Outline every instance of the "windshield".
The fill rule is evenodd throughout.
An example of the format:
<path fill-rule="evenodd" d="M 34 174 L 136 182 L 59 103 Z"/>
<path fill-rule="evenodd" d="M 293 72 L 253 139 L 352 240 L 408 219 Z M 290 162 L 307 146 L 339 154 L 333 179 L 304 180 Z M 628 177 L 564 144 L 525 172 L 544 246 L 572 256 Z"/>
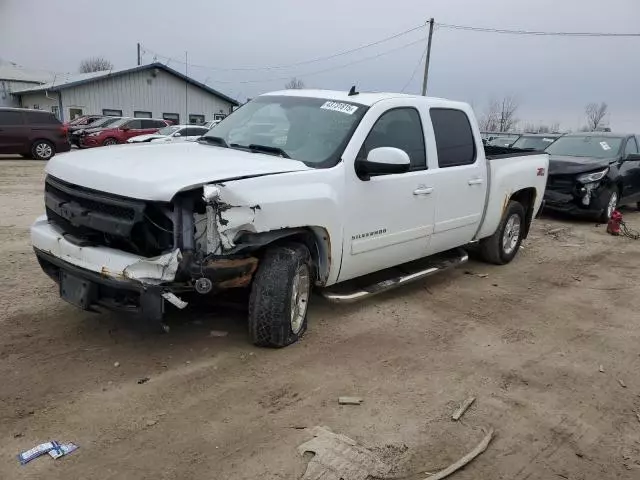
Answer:
<path fill-rule="evenodd" d="M 488 142 L 489 145 L 494 146 L 509 146 L 518 138 L 515 136 L 501 136 L 493 139 Z"/>
<path fill-rule="evenodd" d="M 130 120 L 132 120 L 129 118 L 120 118 L 116 119 L 112 122 L 110 122 L 102 126 L 104 127 L 108 126 L 110 128 L 116 128 L 124 124 Z"/>
<path fill-rule="evenodd" d="M 513 143 L 512 147 L 522 149 L 531 149 L 541 151 L 545 150 L 549 145 L 555 141 L 556 137 L 532 136 L 522 136 L 517 140 Z"/>
<path fill-rule="evenodd" d="M 168 136 L 174 133 L 182 128 L 183 127 L 177 126 L 168 126 L 158 130 L 157 134 L 159 135 L 163 135 Z"/>
<path fill-rule="evenodd" d="M 623 139 L 619 137 L 584 135 L 586 136 L 565 136 L 558 139 L 545 150 L 548 154 L 555 155 L 600 158 L 609 158 L 617 155 L 620 149 Z"/>
<path fill-rule="evenodd" d="M 323 167 L 332 166 L 337 163 L 348 140 L 368 107 L 354 103 L 331 101 L 326 99 L 290 96 L 275 96 L 265 95 L 257 98 L 241 107 L 223 121 L 216 125 L 203 136 L 204 141 L 209 137 L 221 139 L 231 148 L 248 148 L 253 145 L 272 149 L 274 154 L 280 154 L 303 162 L 312 167 Z"/>

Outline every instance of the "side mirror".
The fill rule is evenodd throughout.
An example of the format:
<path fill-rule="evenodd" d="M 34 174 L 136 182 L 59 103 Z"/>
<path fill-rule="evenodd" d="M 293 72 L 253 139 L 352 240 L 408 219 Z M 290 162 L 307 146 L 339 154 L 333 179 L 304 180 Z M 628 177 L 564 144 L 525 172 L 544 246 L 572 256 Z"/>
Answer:
<path fill-rule="evenodd" d="M 636 154 L 630 153 L 632 154 L 628 154 L 624 159 L 626 161 L 640 161 L 640 154 Z"/>
<path fill-rule="evenodd" d="M 183 135 L 179 132 L 177 132 L 172 136 L 176 137 L 180 137 Z"/>
<path fill-rule="evenodd" d="M 380 147 L 370 151 L 366 160 L 356 160 L 355 165 L 356 173 L 361 180 L 368 181 L 371 176 L 405 173 L 410 170 L 410 159 L 407 153 L 400 149 L 392 147 Z"/>

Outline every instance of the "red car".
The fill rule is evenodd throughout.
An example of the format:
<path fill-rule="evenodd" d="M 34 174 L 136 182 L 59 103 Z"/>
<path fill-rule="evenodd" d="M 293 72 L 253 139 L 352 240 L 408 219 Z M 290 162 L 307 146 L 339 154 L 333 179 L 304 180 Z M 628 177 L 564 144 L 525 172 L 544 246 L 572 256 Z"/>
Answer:
<path fill-rule="evenodd" d="M 80 147 L 85 148 L 114 145 L 124 143 L 130 138 L 135 136 L 155 133 L 160 129 L 172 124 L 170 121 L 156 119 L 128 118 L 114 123 L 103 129 L 85 135 L 80 138 Z"/>

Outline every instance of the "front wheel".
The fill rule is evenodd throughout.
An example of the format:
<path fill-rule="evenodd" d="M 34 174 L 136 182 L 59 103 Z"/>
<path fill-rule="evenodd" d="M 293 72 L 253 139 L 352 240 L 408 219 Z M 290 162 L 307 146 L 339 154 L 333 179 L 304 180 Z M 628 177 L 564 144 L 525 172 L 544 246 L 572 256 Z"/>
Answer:
<path fill-rule="evenodd" d="M 104 140 L 103 145 L 104 146 L 112 146 L 117 144 L 118 143 L 116 139 L 114 138 L 108 138 Z"/>
<path fill-rule="evenodd" d="M 45 140 L 37 140 L 32 146 L 31 152 L 31 156 L 35 159 L 40 160 L 49 160 L 55 153 L 54 146 L 49 142 Z"/>
<path fill-rule="evenodd" d="M 613 213 L 617 207 L 619 199 L 618 196 L 618 192 L 614 190 L 610 190 L 606 199 L 606 205 L 598 217 L 598 221 L 601 223 L 607 223 L 611 217 Z"/>
<path fill-rule="evenodd" d="M 258 346 L 280 348 L 295 342 L 303 335 L 307 327 L 307 309 L 311 290 L 312 274 L 310 254 L 306 246 L 299 244 L 276 246 L 267 250 L 262 259 L 253 280 L 249 303 L 249 332 L 253 343 Z"/>
<path fill-rule="evenodd" d="M 518 201 L 510 201 L 499 225 L 496 231 L 492 236 L 482 240 L 480 244 L 480 252 L 483 259 L 489 263 L 501 265 L 511 262 L 519 250 L 525 225 L 525 209 Z"/>

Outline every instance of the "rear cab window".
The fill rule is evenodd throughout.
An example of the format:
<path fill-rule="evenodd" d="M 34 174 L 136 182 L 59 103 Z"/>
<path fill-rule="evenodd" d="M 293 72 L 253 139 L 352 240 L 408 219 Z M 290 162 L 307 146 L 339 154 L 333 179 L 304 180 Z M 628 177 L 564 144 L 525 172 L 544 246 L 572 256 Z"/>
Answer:
<path fill-rule="evenodd" d="M 475 140 L 469 119 L 464 111 L 444 108 L 431 108 L 430 115 L 434 131 L 436 145 L 438 157 L 438 164 L 440 168 L 446 168 L 474 164 L 477 156 Z"/>

